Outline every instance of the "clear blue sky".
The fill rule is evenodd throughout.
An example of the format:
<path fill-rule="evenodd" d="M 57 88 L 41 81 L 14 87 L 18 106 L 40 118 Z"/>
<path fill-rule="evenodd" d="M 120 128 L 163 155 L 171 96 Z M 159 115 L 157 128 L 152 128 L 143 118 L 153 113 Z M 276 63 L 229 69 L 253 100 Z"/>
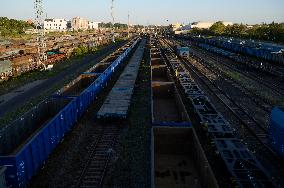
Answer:
<path fill-rule="evenodd" d="M 185 23 L 196 21 L 216 21 L 220 20 L 229 21 L 240 23 L 249 23 L 249 24 L 274 21 L 279 22 L 284 22 L 284 0 L 139 0 L 115 0 L 115 13 L 116 21 L 127 23 L 127 12 L 130 11 L 131 23 L 138 24 L 167 24 L 166 20 L 168 19 L 170 23 L 178 22 Z M 84 17 L 94 21 L 102 21 L 106 22 L 111 20 L 110 11 L 111 0 L 44 0 L 45 10 L 49 18 L 64 18 L 69 19 L 76 16 Z M 23 19 L 34 19 L 33 2 L 35 0 L 1 0 L 0 12 L 0 16 L 5 16 L 10 18 Z"/>

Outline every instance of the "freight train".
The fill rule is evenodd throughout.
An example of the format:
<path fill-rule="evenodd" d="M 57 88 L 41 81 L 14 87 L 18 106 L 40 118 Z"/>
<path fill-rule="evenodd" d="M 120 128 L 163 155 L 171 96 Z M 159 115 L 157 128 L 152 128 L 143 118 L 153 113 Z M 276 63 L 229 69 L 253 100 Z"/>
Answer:
<path fill-rule="evenodd" d="M 259 42 L 248 40 L 243 40 L 234 38 L 218 37 L 192 36 L 190 39 L 199 43 L 203 43 L 211 45 L 225 49 L 234 52 L 254 57 L 261 58 L 261 59 L 277 63 L 281 65 L 284 65 L 284 46 L 265 42 Z"/>
<path fill-rule="evenodd" d="M 118 69 L 121 63 L 124 62 L 139 42 L 141 38 L 135 38 L 121 48 L 115 53 L 112 54 L 76 79 L 72 82 L 39 104 L 19 118 L 10 124 L 3 127 L 0 131 L 0 166 L 6 166 L 5 176 L 8 187 L 22 188 L 26 186 L 28 182 L 42 167 L 49 156 L 55 148 L 61 141 L 66 133 L 72 129 L 75 124 L 102 90 L 106 86 L 113 75 Z"/>
<path fill-rule="evenodd" d="M 232 185 L 236 185 L 238 187 L 275 187 L 275 186 L 267 172 L 255 157 L 241 141 L 230 124 L 216 109 L 204 92 L 201 90 L 183 64 L 176 56 L 176 55 L 171 47 L 167 45 L 165 49 L 165 55 L 172 72 L 174 73 L 176 82 L 186 99 L 187 103 L 186 103 L 193 112 L 200 123 L 202 130 L 204 130 L 211 140 L 214 146 L 216 153 L 223 161 L 231 175 Z"/>

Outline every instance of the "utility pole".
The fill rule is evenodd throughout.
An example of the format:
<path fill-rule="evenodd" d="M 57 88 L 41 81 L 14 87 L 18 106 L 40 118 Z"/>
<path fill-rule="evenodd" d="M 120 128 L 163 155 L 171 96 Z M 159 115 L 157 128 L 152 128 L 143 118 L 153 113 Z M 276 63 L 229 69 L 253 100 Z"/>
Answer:
<path fill-rule="evenodd" d="M 44 63 L 47 61 L 46 48 L 45 38 L 44 23 L 44 17 L 43 4 L 43 0 L 36 0 L 34 1 L 35 19 L 35 24 L 37 36 L 38 58 L 37 56 L 37 67 L 41 67 L 39 66 L 43 65 L 44 69 L 46 69 L 46 67 Z"/>

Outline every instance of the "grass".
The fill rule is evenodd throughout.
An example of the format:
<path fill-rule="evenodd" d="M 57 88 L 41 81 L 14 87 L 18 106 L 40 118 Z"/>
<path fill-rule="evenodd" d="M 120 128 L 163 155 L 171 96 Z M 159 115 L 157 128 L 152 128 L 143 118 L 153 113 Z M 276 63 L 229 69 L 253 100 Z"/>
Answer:
<path fill-rule="evenodd" d="M 268 90 L 264 90 L 263 87 L 256 82 L 243 76 L 239 73 L 231 71 L 223 71 L 227 76 L 236 81 L 243 87 L 259 96 L 263 99 L 269 103 L 273 105 L 284 105 L 284 97 L 282 96 L 276 97 L 274 93 L 272 91 Z"/>
<path fill-rule="evenodd" d="M 284 96 L 276 96 L 276 95 L 273 91 L 266 89 L 264 89 L 262 85 L 261 85 L 257 82 L 250 79 L 235 71 L 230 70 L 224 66 L 212 64 L 210 65 L 224 73 L 227 76 L 238 83 L 244 88 L 260 97 L 261 98 L 268 103 L 278 106 L 279 105 L 284 105 Z"/>

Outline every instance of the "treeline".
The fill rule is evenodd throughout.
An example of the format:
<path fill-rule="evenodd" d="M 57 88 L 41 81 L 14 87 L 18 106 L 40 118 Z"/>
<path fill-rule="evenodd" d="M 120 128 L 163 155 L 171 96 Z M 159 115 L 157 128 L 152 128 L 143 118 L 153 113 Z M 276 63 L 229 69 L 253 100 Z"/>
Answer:
<path fill-rule="evenodd" d="M 0 17 L 0 35 L 5 37 L 6 36 L 14 36 L 16 35 L 25 33 L 25 30 L 33 27 L 34 26 L 26 22 L 21 20 L 9 19 L 6 17 Z"/>
<path fill-rule="evenodd" d="M 72 55 L 75 56 L 80 56 L 90 53 L 94 53 L 98 51 L 98 48 L 97 47 L 93 47 L 89 48 L 85 46 L 81 45 L 79 46 L 73 50 Z"/>
<path fill-rule="evenodd" d="M 263 24 L 251 26 L 249 26 L 241 24 L 237 24 L 225 26 L 222 22 L 216 22 L 216 23 L 212 25 L 209 29 L 200 29 L 194 28 L 191 32 L 196 35 L 203 35 L 222 36 L 235 37 L 247 39 L 251 39 L 264 40 L 276 42 L 280 43 L 284 43 L 284 23 L 276 23 L 272 22 L 271 24 Z"/>

